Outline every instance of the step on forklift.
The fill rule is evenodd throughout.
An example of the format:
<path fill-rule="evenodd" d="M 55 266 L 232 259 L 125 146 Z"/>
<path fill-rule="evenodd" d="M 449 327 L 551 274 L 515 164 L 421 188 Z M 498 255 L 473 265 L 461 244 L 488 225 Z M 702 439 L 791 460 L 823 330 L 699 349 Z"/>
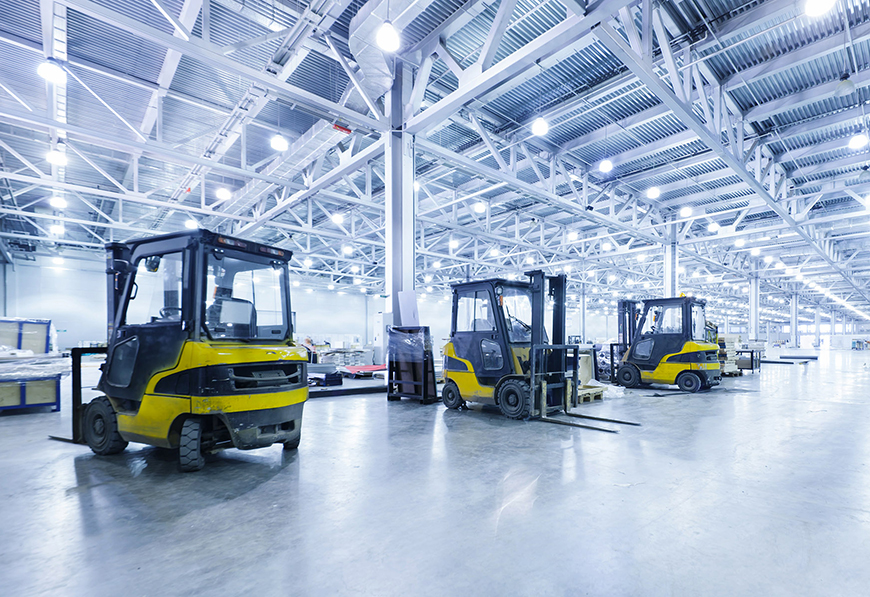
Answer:
<path fill-rule="evenodd" d="M 577 405 L 579 346 L 564 344 L 566 323 L 566 279 L 564 275 L 546 276 L 541 270 L 526 272 L 529 282 L 492 279 L 453 284 L 452 322 L 450 342 L 443 348 L 445 384 L 442 391 L 442 403 L 449 409 L 458 409 L 471 402 L 498 406 L 503 415 L 512 419 L 534 419 L 564 425 L 613 432 L 617 430 L 581 424 L 550 416 L 559 412 L 577 418 L 636 425 L 629 422 L 577 414 L 569 410 Z M 545 309 L 548 295 L 552 302 L 552 344 L 548 340 L 545 328 Z"/>
<path fill-rule="evenodd" d="M 287 264 L 292 252 L 203 230 L 197 230 L 107 245 L 108 303 L 108 338 L 107 357 L 97 389 L 104 394 L 73 412 L 73 442 L 82 437 L 95 453 L 102 455 L 121 453 L 131 441 L 177 450 L 182 471 L 195 471 L 204 467 L 204 454 L 227 448 L 251 449 L 281 443 L 286 451 L 297 448 L 300 441 L 303 406 L 308 397 L 306 348 L 293 344 Z"/>
<path fill-rule="evenodd" d="M 621 300 L 618 304 L 618 344 L 611 346 L 611 361 L 620 363 L 615 373 L 615 381 L 620 385 L 631 388 L 644 384 L 676 384 L 682 391 L 693 393 L 719 384 L 721 380 L 720 366 L 718 358 L 719 345 L 709 341 L 705 309 L 706 301 L 688 296 L 671 298 L 644 300 L 642 313 L 635 301 Z"/>

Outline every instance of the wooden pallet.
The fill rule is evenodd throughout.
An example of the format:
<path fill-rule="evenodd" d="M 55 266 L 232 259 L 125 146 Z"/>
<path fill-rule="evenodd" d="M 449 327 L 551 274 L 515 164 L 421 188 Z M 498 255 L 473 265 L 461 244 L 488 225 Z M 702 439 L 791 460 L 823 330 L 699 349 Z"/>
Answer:
<path fill-rule="evenodd" d="M 736 372 L 723 372 L 720 374 L 724 377 L 736 377 L 743 376 L 743 372 L 744 371 L 740 370 Z"/>
<path fill-rule="evenodd" d="M 596 400 L 603 400 L 604 388 L 595 386 L 583 386 L 578 388 L 577 401 L 578 404 L 589 402 L 590 403 Z"/>

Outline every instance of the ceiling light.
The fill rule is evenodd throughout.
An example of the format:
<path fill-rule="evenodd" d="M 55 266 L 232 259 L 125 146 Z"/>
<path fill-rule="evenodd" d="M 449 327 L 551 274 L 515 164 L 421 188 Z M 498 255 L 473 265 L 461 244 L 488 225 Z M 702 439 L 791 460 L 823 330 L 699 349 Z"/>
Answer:
<path fill-rule="evenodd" d="M 661 193 L 660 188 L 653 186 L 646 191 L 646 195 L 648 199 L 656 199 L 660 197 Z"/>
<path fill-rule="evenodd" d="M 413 186 L 415 191 L 419 190 L 420 188 L 420 183 L 416 181 L 414 181 Z"/>
<path fill-rule="evenodd" d="M 348 245 L 344 245 L 342 248 L 342 252 L 346 255 L 350 255 L 353 254 L 354 250 L 352 246 Z"/>
<path fill-rule="evenodd" d="M 616 280 L 616 276 L 614 275 L 610 275 L 608 278 L 608 282 L 613 282 Z"/>
<path fill-rule="evenodd" d="M 360 270 L 359 266 L 358 265 L 354 265 L 350 268 L 351 270 L 351 272 L 355 274 L 359 272 Z"/>
<path fill-rule="evenodd" d="M 198 224 L 195 220 L 191 219 L 188 219 L 185 223 L 185 227 L 188 229 L 196 229 L 198 228 Z"/>
<path fill-rule="evenodd" d="M 367 289 L 363 287 L 361 288 L 360 289 L 360 293 L 364 293 L 363 294 L 367 293 Z"/>
<path fill-rule="evenodd" d="M 424 276 L 424 281 L 427 283 L 431 282 L 433 278 L 434 277 L 430 274 L 428 274 Z"/>
<path fill-rule="evenodd" d="M 714 222 L 712 222 L 708 225 L 707 229 L 709 233 L 715 233 L 719 231 L 721 227 L 718 223 Z"/>
<path fill-rule="evenodd" d="M 59 209 L 63 209 L 67 207 L 67 201 L 62 197 L 56 196 L 51 197 L 49 202 L 52 207 Z"/>
<path fill-rule="evenodd" d="M 549 130 L 549 126 L 547 122 L 543 118 L 539 117 L 533 121 L 531 128 L 533 135 L 538 136 L 543 136 L 547 134 Z"/>
<path fill-rule="evenodd" d="M 335 288 L 336 287 L 332 284 L 329 284 L 327 288 L 330 290 L 334 290 Z"/>
<path fill-rule="evenodd" d="M 398 32 L 389 20 L 386 20 L 378 30 L 376 36 L 376 42 L 379 48 L 385 51 L 385 52 L 394 53 L 399 49 L 401 41 Z"/>
<path fill-rule="evenodd" d="M 476 202 L 472 207 L 474 211 L 475 212 L 481 214 L 485 212 L 486 210 L 486 204 L 482 202 Z"/>
<path fill-rule="evenodd" d="M 798 281 L 803 281 L 804 279 L 804 278 L 803 274 L 799 273 L 797 275 L 796 273 L 795 279 Z"/>
<path fill-rule="evenodd" d="M 50 226 L 49 230 L 52 235 L 57 236 L 62 236 L 64 233 L 64 228 L 63 224 L 55 224 Z"/>
<path fill-rule="evenodd" d="M 846 97 L 852 95 L 856 90 L 855 82 L 851 81 L 848 74 L 845 74 L 841 76 L 840 80 L 835 89 L 834 96 L 838 98 Z"/>
<path fill-rule="evenodd" d="M 715 282 L 715 277 L 711 275 L 707 277 L 707 281 L 708 283 L 712 283 Z"/>
<path fill-rule="evenodd" d="M 606 242 L 602 244 L 602 250 L 605 251 L 609 251 L 612 249 L 612 245 L 610 242 Z"/>
<path fill-rule="evenodd" d="M 56 265 L 61 265 L 64 263 L 64 259 L 61 257 L 55 257 L 52 259 L 52 263 Z"/>
<path fill-rule="evenodd" d="M 746 242 L 745 239 L 739 238 L 734 242 L 735 246 L 739 248 L 745 246 Z"/>
<path fill-rule="evenodd" d="M 500 254 L 498 249 L 496 248 L 494 248 L 490 250 L 490 256 L 494 257 L 498 257 Z"/>
<path fill-rule="evenodd" d="M 362 279 L 358 278 L 353 278 L 353 283 L 354 285 L 358 285 L 362 284 Z"/>
<path fill-rule="evenodd" d="M 64 69 L 57 62 L 52 59 L 49 59 L 38 66 L 37 71 L 38 75 L 47 81 L 54 84 L 62 84 L 66 82 L 67 75 Z"/>
<path fill-rule="evenodd" d="M 224 187 L 221 187 L 216 190 L 215 194 L 218 199 L 222 201 L 227 201 L 233 196 L 230 190 Z"/>
<path fill-rule="evenodd" d="M 697 278 L 700 277 L 700 272 L 696 270 L 696 271 L 693 272 L 692 275 L 693 278 Z"/>
<path fill-rule="evenodd" d="M 303 261 L 303 266 L 306 268 L 310 268 L 313 264 L 313 263 L 312 259 L 308 258 L 305 258 Z"/>
<path fill-rule="evenodd" d="M 686 271 L 684 266 L 678 266 L 677 271 L 678 274 L 684 274 L 685 272 Z"/>
<path fill-rule="evenodd" d="M 60 166 L 67 166 L 68 160 L 65 154 L 58 150 L 54 149 L 49 151 L 46 155 L 46 159 L 50 164 Z"/>
<path fill-rule="evenodd" d="M 564 266 L 563 269 L 565 273 L 570 273 L 572 270 L 573 269 L 571 265 L 570 264 Z"/>
<path fill-rule="evenodd" d="M 451 239 L 448 244 L 449 246 L 449 248 L 454 249 L 458 248 L 459 244 L 459 242 L 460 241 Z"/>
<path fill-rule="evenodd" d="M 614 167 L 612 161 L 608 159 L 603 159 L 599 164 L 598 168 L 601 173 L 608 173 L 612 171 Z"/>
<path fill-rule="evenodd" d="M 533 257 L 532 256 L 528 256 L 525 261 L 526 264 L 534 264 L 535 261 Z"/>
<path fill-rule="evenodd" d="M 787 268 L 785 271 L 786 275 L 788 275 L 790 276 L 795 274 L 796 272 L 797 271 L 793 268 Z"/>
<path fill-rule="evenodd" d="M 756 247 L 753 247 L 750 252 L 752 256 L 758 256 L 760 253 L 760 248 Z"/>
<path fill-rule="evenodd" d="M 691 216 L 693 212 L 693 208 L 689 206 L 685 206 L 680 209 L 679 215 L 680 213 L 680 217 L 687 218 Z"/>
<path fill-rule="evenodd" d="M 647 256 L 643 254 L 638 254 L 637 257 L 637 261 L 639 262 L 643 262 L 645 261 Z"/>
<path fill-rule="evenodd" d="M 869 144 L 870 140 L 865 133 L 858 133 L 850 138 L 848 143 L 848 147 L 853 150 L 858 150 L 863 148 Z"/>
<path fill-rule="evenodd" d="M 870 182 L 870 169 L 868 166 L 864 166 L 860 172 L 857 179 L 858 183 L 866 183 Z"/>
<path fill-rule="evenodd" d="M 431 286 L 427 286 L 426 289 L 427 292 L 429 293 L 433 292 L 434 288 Z"/>
<path fill-rule="evenodd" d="M 292 284 L 293 284 L 294 287 L 298 287 L 300 284 L 301 283 L 297 280 L 294 280 Z"/>
<path fill-rule="evenodd" d="M 764 262 L 769 264 L 770 263 L 773 261 L 773 257 L 769 255 L 764 257 Z"/>
<path fill-rule="evenodd" d="M 273 150 L 281 152 L 285 151 L 289 148 L 289 144 L 285 138 L 279 134 L 277 134 L 271 138 L 270 144 Z"/>
<path fill-rule="evenodd" d="M 344 220 L 344 216 L 341 214 L 333 214 L 331 217 L 331 221 L 336 224 L 339 225 L 343 224 Z"/>
<path fill-rule="evenodd" d="M 835 0 L 807 0 L 804 7 L 805 15 L 812 17 L 817 17 L 822 15 L 831 10 L 835 4 Z"/>
<path fill-rule="evenodd" d="M 576 231 L 572 231 L 567 234 L 567 239 L 570 241 L 576 241 L 578 238 L 578 234 Z"/>
<path fill-rule="evenodd" d="M 784 263 L 782 262 L 778 262 L 775 266 L 776 269 L 783 269 L 786 267 Z"/>
<path fill-rule="evenodd" d="M 432 267 L 436 269 L 441 268 L 442 264 L 440 261 L 435 261 L 434 263 L 433 261 Z"/>

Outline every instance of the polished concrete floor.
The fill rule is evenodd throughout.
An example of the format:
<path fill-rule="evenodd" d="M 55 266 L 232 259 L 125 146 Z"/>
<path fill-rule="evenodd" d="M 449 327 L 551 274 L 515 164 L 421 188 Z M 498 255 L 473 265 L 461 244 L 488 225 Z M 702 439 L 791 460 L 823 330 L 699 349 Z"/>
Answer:
<path fill-rule="evenodd" d="M 730 379 L 714 391 L 690 396 L 671 390 L 642 390 L 584 408 L 590 414 L 640 421 L 643 427 L 622 427 L 618 435 L 533 422 L 510 421 L 491 411 L 454 411 L 407 401 L 388 403 L 383 396 L 323 398 L 308 402 L 299 452 L 284 454 L 278 446 L 251 452 L 228 451 L 212 458 L 201 473 L 180 474 L 170 454 L 135 444 L 116 457 L 95 457 L 86 447 L 47 440 L 48 434 L 68 433 L 69 411 L 0 416 L 0 594 L 5 595 L 512 595 L 765 595 L 866 595 L 870 586 L 870 367 L 870 354 L 833 350 L 809 365 L 769 365 L 759 374 Z"/>

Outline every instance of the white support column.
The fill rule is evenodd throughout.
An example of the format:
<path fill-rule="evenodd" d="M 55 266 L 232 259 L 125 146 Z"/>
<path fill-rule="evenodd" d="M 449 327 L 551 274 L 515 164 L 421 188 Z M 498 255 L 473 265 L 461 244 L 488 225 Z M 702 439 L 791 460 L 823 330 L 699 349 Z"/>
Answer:
<path fill-rule="evenodd" d="M 817 307 L 815 311 L 815 342 L 814 344 L 816 347 L 820 347 L 821 337 L 821 329 L 820 331 L 821 323 L 821 308 Z"/>
<path fill-rule="evenodd" d="M 759 339 L 759 282 L 756 264 L 753 268 L 753 274 L 750 279 L 749 292 L 749 328 L 748 332 L 749 340 L 756 341 Z"/>
<path fill-rule="evenodd" d="M 386 220 L 385 293 L 387 297 L 384 316 L 384 325 L 403 325 L 402 317 L 399 307 L 399 292 L 414 290 L 415 251 L 414 242 L 415 222 L 413 180 L 414 176 L 413 159 L 413 136 L 403 132 L 403 109 L 409 98 L 412 80 L 410 67 L 397 61 L 395 77 L 392 88 L 387 94 L 388 104 L 387 109 L 391 130 L 386 136 L 385 159 L 385 210 Z"/>
<path fill-rule="evenodd" d="M 771 343 L 771 322 L 767 320 L 766 325 L 766 336 L 765 341 L 769 343 L 770 341 Z"/>
<path fill-rule="evenodd" d="M 663 298 L 677 297 L 679 293 L 678 275 L 678 270 L 677 227 L 675 223 L 668 227 L 668 241 L 664 245 L 664 281 Z"/>
<path fill-rule="evenodd" d="M 799 347 L 799 341 L 798 326 L 799 322 L 798 317 L 799 310 L 798 299 L 798 294 L 792 294 L 790 306 L 790 344 L 794 349 Z"/>
<path fill-rule="evenodd" d="M 580 289 L 580 332 L 581 340 L 584 344 L 588 342 L 586 335 L 586 319 L 587 309 L 586 286 L 583 282 Z"/>
<path fill-rule="evenodd" d="M 723 333 L 726 334 L 730 333 L 729 318 L 730 317 L 726 315 L 724 321 Z"/>

